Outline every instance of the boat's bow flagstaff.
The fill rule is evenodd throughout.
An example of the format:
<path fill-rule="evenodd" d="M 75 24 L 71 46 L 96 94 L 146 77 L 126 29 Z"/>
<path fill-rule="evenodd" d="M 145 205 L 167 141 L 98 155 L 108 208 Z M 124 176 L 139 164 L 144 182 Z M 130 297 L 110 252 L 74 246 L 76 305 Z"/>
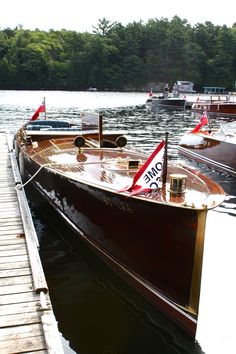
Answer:
<path fill-rule="evenodd" d="M 126 148 L 126 136 L 118 132 L 106 132 L 102 130 L 102 117 L 97 114 L 84 114 L 82 118 L 86 118 L 86 126 L 82 125 L 83 129 L 66 121 L 50 120 L 38 120 L 28 123 L 17 132 L 15 142 L 21 173 L 25 180 L 30 179 L 32 184 L 59 213 L 75 232 L 86 243 L 116 271 L 167 316 L 171 320 L 186 331 L 190 336 L 195 337 L 198 312 L 204 242 L 204 234 L 207 210 L 215 207 L 224 200 L 224 193 L 221 187 L 205 176 L 190 169 L 167 163 L 166 168 L 166 178 L 163 178 L 163 148 L 166 142 L 159 143 L 151 156 Z"/>

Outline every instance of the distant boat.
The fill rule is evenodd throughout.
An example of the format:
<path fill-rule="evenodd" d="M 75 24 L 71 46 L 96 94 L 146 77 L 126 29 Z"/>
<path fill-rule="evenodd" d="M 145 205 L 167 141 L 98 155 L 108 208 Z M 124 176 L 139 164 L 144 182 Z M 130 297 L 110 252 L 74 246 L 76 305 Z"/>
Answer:
<path fill-rule="evenodd" d="M 173 90 L 173 92 L 176 91 L 180 94 L 194 94 L 197 92 L 192 88 L 194 87 L 194 83 L 190 81 L 177 81 L 175 85 L 174 83 Z"/>
<path fill-rule="evenodd" d="M 163 109 L 174 110 L 185 110 L 187 105 L 187 101 L 186 97 L 181 97 L 180 94 L 179 90 L 179 86 L 175 83 L 173 87 L 173 89 L 171 93 L 169 93 L 169 88 L 168 84 L 165 84 L 163 91 L 164 92 L 157 95 L 153 95 L 152 91 L 149 92 L 149 97 L 146 101 L 146 108 L 152 112 L 156 112 Z M 180 83 L 180 80 L 176 82 Z"/>
<path fill-rule="evenodd" d="M 147 99 L 146 104 L 147 109 L 151 111 L 151 112 L 155 112 L 162 109 L 181 110 L 185 110 L 186 106 L 186 100 L 185 98 L 175 97 L 168 95 L 168 97 L 163 96 L 165 95 L 159 95 L 161 96 L 156 96 L 150 97 Z"/>
<path fill-rule="evenodd" d="M 207 129 L 201 128 L 199 130 L 190 132 L 184 135 L 181 139 L 178 147 L 179 153 L 199 162 L 204 163 L 213 168 L 220 171 L 226 172 L 231 175 L 236 176 L 236 122 L 229 123 L 222 125 L 217 129 L 209 129 L 209 126 Z"/>
<path fill-rule="evenodd" d="M 97 90 L 97 88 L 93 87 L 89 87 L 87 90 L 87 91 L 92 92 L 96 92 Z"/>
<path fill-rule="evenodd" d="M 213 113 L 217 115 L 221 115 L 236 116 L 236 101 L 231 100 L 229 96 L 211 96 L 208 98 L 204 99 L 198 98 L 192 105 L 192 110 L 197 112 L 201 112 L 206 111 L 206 112 Z"/>
<path fill-rule="evenodd" d="M 195 96 L 196 92 L 193 88 L 194 87 L 194 83 L 190 81 L 178 81 L 174 84 L 173 88 L 173 92 L 174 96 L 181 96 L 181 97 L 186 99 L 185 108 L 186 109 L 190 109 L 192 108 L 192 104 L 195 102 L 196 98 Z"/>
<path fill-rule="evenodd" d="M 207 177 L 191 169 L 167 162 L 166 156 L 167 138 L 163 139 L 150 156 L 126 147 L 126 138 L 118 132 L 106 132 L 102 130 L 102 116 L 95 113 L 82 113 L 82 128 L 66 121 L 54 120 L 37 120 L 28 122 L 16 133 L 14 146 L 22 177 L 31 181 L 32 184 L 53 207 L 83 241 L 130 284 L 172 321 L 192 337 L 195 337 L 198 315 L 205 228 L 207 210 L 214 208 L 224 200 L 224 192 L 220 186 Z"/>

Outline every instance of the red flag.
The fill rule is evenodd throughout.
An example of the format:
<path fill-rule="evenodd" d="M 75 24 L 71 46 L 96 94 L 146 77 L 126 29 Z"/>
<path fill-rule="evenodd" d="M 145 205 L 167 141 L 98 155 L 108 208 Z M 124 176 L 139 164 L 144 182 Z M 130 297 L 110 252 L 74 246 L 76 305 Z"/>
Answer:
<path fill-rule="evenodd" d="M 40 112 L 44 112 L 46 111 L 45 108 L 45 98 L 42 103 L 39 107 L 35 112 L 33 115 L 30 120 L 33 121 L 37 119 L 39 115 Z"/>
<path fill-rule="evenodd" d="M 206 111 L 204 111 L 202 115 L 201 120 L 202 125 L 207 125 L 208 123 L 208 117 Z"/>
<path fill-rule="evenodd" d="M 208 124 L 208 117 L 206 111 L 204 111 L 200 120 L 200 124 L 199 122 L 195 127 L 191 132 L 191 133 L 195 133 L 199 131 L 201 127 Z"/>
<path fill-rule="evenodd" d="M 152 97 L 153 95 L 152 88 L 149 92 L 149 97 Z"/>
<path fill-rule="evenodd" d="M 163 157 L 164 153 L 165 141 L 163 140 L 157 147 L 144 164 L 140 169 L 134 176 L 132 185 L 125 188 L 120 191 L 129 191 L 131 196 L 139 193 L 148 192 L 153 189 L 157 189 L 159 184 L 160 177 L 162 172 L 163 164 Z"/>

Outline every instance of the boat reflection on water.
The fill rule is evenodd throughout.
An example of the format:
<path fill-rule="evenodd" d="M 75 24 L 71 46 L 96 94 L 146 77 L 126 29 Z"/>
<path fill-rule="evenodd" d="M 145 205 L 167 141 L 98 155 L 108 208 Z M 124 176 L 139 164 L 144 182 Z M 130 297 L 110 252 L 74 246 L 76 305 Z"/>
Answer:
<path fill-rule="evenodd" d="M 44 269 L 50 290 L 50 295 L 59 329 L 65 339 L 64 348 L 66 353 L 112 354 L 119 353 L 129 354 L 158 353 L 175 354 L 176 352 L 189 354 L 202 353 L 200 346 L 197 342 L 193 341 L 141 296 L 129 286 L 79 240 L 58 216 L 48 204 L 33 205 L 32 200 L 36 201 L 40 197 L 34 189 L 27 187 L 27 194 L 30 198 L 37 233 L 40 239 L 40 252 Z"/>

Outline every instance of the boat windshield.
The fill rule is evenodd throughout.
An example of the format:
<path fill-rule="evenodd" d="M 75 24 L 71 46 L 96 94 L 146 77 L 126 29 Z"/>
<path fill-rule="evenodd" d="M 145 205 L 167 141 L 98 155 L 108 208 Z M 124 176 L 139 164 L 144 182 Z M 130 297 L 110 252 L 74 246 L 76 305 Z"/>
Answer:
<path fill-rule="evenodd" d="M 220 136 L 225 135 L 223 136 L 229 135 L 236 136 L 236 122 L 229 122 L 231 123 L 220 124 L 220 129 L 216 131 L 214 135 L 216 136 Z"/>

